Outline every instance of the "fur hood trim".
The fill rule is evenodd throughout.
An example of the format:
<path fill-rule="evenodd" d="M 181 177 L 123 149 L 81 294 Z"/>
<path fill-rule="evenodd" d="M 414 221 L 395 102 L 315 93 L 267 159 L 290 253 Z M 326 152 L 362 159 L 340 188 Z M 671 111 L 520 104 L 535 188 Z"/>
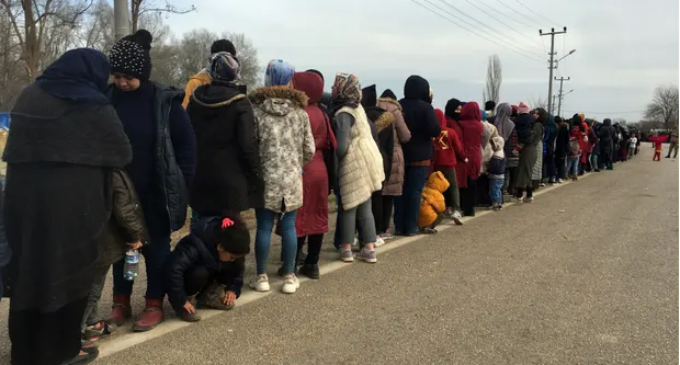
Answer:
<path fill-rule="evenodd" d="M 205 103 L 198 99 L 195 94 L 195 90 L 192 94 L 192 101 L 201 106 L 209 108 L 217 108 L 225 106 L 230 104 L 233 102 L 246 98 L 246 95 L 243 94 L 239 94 L 227 100 L 221 102 L 213 103 Z"/>
<path fill-rule="evenodd" d="M 402 111 L 402 109 L 401 104 L 397 101 L 390 98 L 380 98 L 377 100 L 379 104 L 380 103 L 383 102 L 391 104 L 397 107 L 398 109 L 398 110 Z"/>
<path fill-rule="evenodd" d="M 395 118 L 393 114 L 388 112 L 384 112 L 375 122 L 376 127 L 376 131 L 379 133 L 384 129 L 388 127 L 394 123 L 395 122 Z"/>
<path fill-rule="evenodd" d="M 308 98 L 305 93 L 286 86 L 270 86 L 259 88 L 251 92 L 248 97 L 253 104 L 262 104 L 265 100 L 277 98 L 280 99 L 285 99 L 290 101 L 297 107 L 301 109 L 307 108 Z"/>

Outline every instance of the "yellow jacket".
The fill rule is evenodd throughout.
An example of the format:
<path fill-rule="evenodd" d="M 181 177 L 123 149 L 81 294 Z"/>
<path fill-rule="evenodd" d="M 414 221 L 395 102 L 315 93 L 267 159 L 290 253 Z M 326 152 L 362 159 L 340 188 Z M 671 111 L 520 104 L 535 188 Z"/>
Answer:
<path fill-rule="evenodd" d="M 187 109 L 193 93 L 196 88 L 203 85 L 209 84 L 211 81 L 211 77 L 205 69 L 200 70 L 196 75 L 190 77 L 185 87 L 185 94 L 184 99 L 182 103 L 184 109 Z"/>
<path fill-rule="evenodd" d="M 445 200 L 443 194 L 449 187 L 451 185 L 441 172 L 438 171 L 431 174 L 422 192 L 420 211 L 418 221 L 418 225 L 421 229 L 427 227 L 433 224 L 439 215 L 443 213 L 446 209 Z"/>

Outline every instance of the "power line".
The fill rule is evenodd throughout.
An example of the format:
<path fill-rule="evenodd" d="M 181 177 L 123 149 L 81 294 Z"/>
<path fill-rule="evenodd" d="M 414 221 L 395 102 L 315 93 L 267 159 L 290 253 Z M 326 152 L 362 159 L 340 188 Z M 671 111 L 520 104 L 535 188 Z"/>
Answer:
<path fill-rule="evenodd" d="M 561 24 L 558 22 L 556 22 L 547 17 L 543 16 L 524 4 L 519 0 L 515 0 L 516 2 L 534 14 L 540 18 L 538 19 L 546 20 L 554 24 Z"/>
<path fill-rule="evenodd" d="M 451 8 L 458 13 L 465 15 L 472 20 L 478 23 L 483 27 L 479 30 L 484 33 L 491 37 L 495 37 L 502 38 L 502 33 L 497 31 L 486 24 L 468 15 L 463 11 L 444 0 L 438 0 L 442 3 L 446 5 Z M 456 15 L 445 10 L 434 4 L 428 0 L 423 0 L 431 5 L 448 14 L 464 22 L 468 25 L 472 27 L 476 27 L 476 25 L 472 24 L 466 20 L 460 18 Z M 523 51 L 532 53 L 533 51 L 517 45 L 512 44 Z M 492 34 L 483 29 L 485 27 L 491 29 L 499 35 Z M 532 55 L 537 56 L 537 53 Z M 512 39 L 516 41 L 513 37 Z M 497 36 L 500 35 L 501 37 Z"/>
<path fill-rule="evenodd" d="M 507 49 L 521 56 L 536 62 L 543 63 L 538 59 L 530 56 L 524 53 L 519 52 L 516 50 L 507 46 L 507 45 L 497 42 L 485 36 L 467 28 L 457 23 L 445 16 L 436 11 L 431 9 L 415 0 L 411 0 L 412 2 L 451 23 L 490 42 Z M 434 5 L 427 0 L 424 0 L 432 5 Z"/>
<path fill-rule="evenodd" d="M 506 26 L 515 32 L 533 42 L 537 41 L 537 39 L 533 38 L 533 39 L 522 33 L 516 30 L 516 29 L 505 22 L 503 20 L 499 19 L 485 10 L 481 8 L 471 1 L 469 0 L 464 0 L 479 10 L 486 14 L 500 23 Z M 532 44 L 528 44 L 517 41 L 523 44 L 536 49 L 540 51 L 540 48 Z"/>
<path fill-rule="evenodd" d="M 524 18 L 528 18 L 526 15 L 518 11 L 514 8 L 506 4 L 502 1 L 501 0 L 497 0 L 500 4 L 514 12 L 521 16 L 520 17 Z M 530 27 L 534 27 L 533 25 L 529 25 L 520 21 L 516 19 L 513 19 L 516 21 L 526 26 Z"/>
<path fill-rule="evenodd" d="M 479 3 L 492 10 L 502 16 L 507 17 L 508 15 L 501 12 L 497 9 L 484 2 L 480 1 L 479 2 Z M 521 24 L 527 27 L 532 28 L 536 28 L 534 27 L 536 26 L 525 23 L 520 20 L 516 18 L 512 18 L 513 22 L 516 22 Z"/>

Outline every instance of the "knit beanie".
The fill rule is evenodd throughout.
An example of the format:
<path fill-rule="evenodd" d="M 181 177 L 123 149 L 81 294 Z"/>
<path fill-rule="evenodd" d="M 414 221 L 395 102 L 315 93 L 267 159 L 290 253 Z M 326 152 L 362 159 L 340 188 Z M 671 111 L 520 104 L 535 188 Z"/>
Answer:
<path fill-rule="evenodd" d="M 235 47 L 231 41 L 225 39 L 221 39 L 212 43 L 210 51 L 211 54 L 215 54 L 221 52 L 227 52 L 231 54 L 232 56 L 236 56 L 237 55 Z"/>
<path fill-rule="evenodd" d="M 487 101 L 485 104 L 485 110 L 490 111 L 494 111 L 496 107 L 496 102 L 491 100 L 492 101 Z"/>
<path fill-rule="evenodd" d="M 141 29 L 135 33 L 127 36 L 115 43 L 110 52 L 109 57 L 112 73 L 119 73 L 145 81 L 149 80 L 152 68 L 150 53 L 153 37 L 147 30 Z"/>
<path fill-rule="evenodd" d="M 518 113 L 521 114 L 526 114 L 530 112 L 530 107 L 527 103 L 523 102 L 520 102 L 519 104 Z"/>
<path fill-rule="evenodd" d="M 380 97 L 394 100 L 397 100 L 397 97 L 395 93 L 390 89 L 386 89 L 381 95 Z"/>

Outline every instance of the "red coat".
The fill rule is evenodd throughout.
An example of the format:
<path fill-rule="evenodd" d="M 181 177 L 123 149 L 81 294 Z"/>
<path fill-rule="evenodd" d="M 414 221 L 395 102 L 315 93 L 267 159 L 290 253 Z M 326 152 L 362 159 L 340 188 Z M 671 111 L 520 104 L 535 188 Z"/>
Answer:
<path fill-rule="evenodd" d="M 439 122 L 441 127 L 441 134 L 433 140 L 434 148 L 434 161 L 433 165 L 434 169 L 453 169 L 457 166 L 457 161 L 464 161 L 465 155 L 461 143 L 457 134 L 454 129 L 447 127 L 447 121 L 443 112 L 439 109 L 435 109 L 435 113 Z"/>
<path fill-rule="evenodd" d="M 462 144 L 465 157 L 468 158 L 468 162 L 457 166 L 456 171 L 458 184 L 459 188 L 467 188 L 467 182 L 468 178 L 477 179 L 480 175 L 482 160 L 482 136 L 484 132 L 484 127 L 481 121 L 481 112 L 476 102 L 469 102 L 463 107 L 459 122 L 452 119 L 447 120 L 448 127 L 454 130 L 459 137 Z"/>
<path fill-rule="evenodd" d="M 296 225 L 296 231 L 298 237 L 324 233 L 328 232 L 328 197 L 329 185 L 327 172 L 323 153 L 330 148 L 335 148 L 335 140 L 326 115 L 323 110 L 319 108 L 318 104 L 323 93 L 323 82 L 320 76 L 311 72 L 300 72 L 294 74 L 293 83 L 295 88 L 305 93 L 309 99 L 306 111 L 309 117 L 311 128 L 315 141 L 316 151 L 313 157 L 303 168 L 303 206 L 297 210 Z"/>
<path fill-rule="evenodd" d="M 663 136 L 657 136 L 649 137 L 648 140 L 655 145 L 655 151 L 657 151 L 661 152 L 663 149 L 662 144 L 668 140 L 670 136 L 669 135 L 665 135 Z"/>

